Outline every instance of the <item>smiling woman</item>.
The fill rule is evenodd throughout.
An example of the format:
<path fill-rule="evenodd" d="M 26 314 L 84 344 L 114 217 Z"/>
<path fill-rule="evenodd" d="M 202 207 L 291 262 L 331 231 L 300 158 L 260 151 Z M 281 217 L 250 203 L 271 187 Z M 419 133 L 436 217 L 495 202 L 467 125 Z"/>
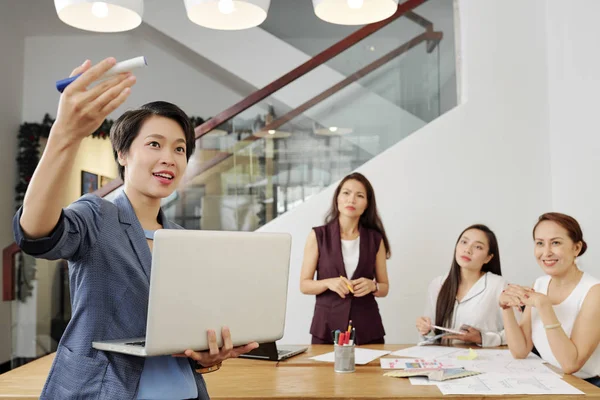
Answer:
<path fill-rule="evenodd" d="M 600 314 L 600 280 L 579 269 L 576 262 L 576 258 L 584 254 L 587 248 L 580 225 L 573 217 L 559 213 L 554 212 L 541 215 L 533 230 L 534 254 L 539 265 L 546 275 L 537 279 L 531 288 L 511 284 L 500 297 L 498 305 L 502 308 L 509 349 L 516 358 L 525 358 L 534 346 L 544 360 L 562 369 L 565 373 L 571 373 L 600 387 Z M 516 320 L 511 308 L 526 305 L 520 324 Z"/>
<path fill-rule="evenodd" d="M 155 198 L 162 198 L 166 197 L 175 190 L 187 166 L 187 162 L 194 149 L 195 138 L 193 128 L 188 116 L 170 103 L 162 102 L 155 102 L 144 105 L 138 109 L 126 112 L 111 129 L 111 136 L 115 158 L 118 163 L 119 174 L 129 189 L 128 196 L 133 197 L 143 196 Z"/>
<path fill-rule="evenodd" d="M 181 229 L 167 219 L 160 207 L 161 200 L 172 194 L 187 166 L 187 162 L 194 149 L 194 131 L 189 118 L 178 106 L 165 102 L 153 102 L 123 114 L 111 127 L 111 140 L 120 175 L 124 182 L 124 190 L 111 202 L 91 194 L 85 195 L 65 209 L 61 208 L 68 176 L 83 140 L 98 128 L 106 117 L 126 100 L 136 79 L 131 74 L 120 74 L 93 87 L 87 88 L 116 63 L 112 57 L 92 67 L 88 60 L 70 75 L 82 74 L 61 95 L 57 116 L 42 157 L 25 195 L 23 206 L 17 213 L 13 221 L 15 240 L 24 252 L 39 258 L 68 260 L 72 292 L 72 318 L 59 344 L 54 363 L 41 396 L 45 399 L 63 398 L 176 399 L 209 399 L 201 373 L 210 372 L 225 359 L 236 356 L 257 347 L 255 343 L 233 348 L 229 330 L 222 328 L 223 346 L 218 348 L 214 330 L 206 332 L 211 352 L 197 352 L 187 349 L 184 357 L 168 356 L 141 358 L 96 350 L 91 345 L 92 341 L 108 340 L 120 337 L 140 337 L 144 335 L 147 317 L 152 240 L 155 229 Z"/>

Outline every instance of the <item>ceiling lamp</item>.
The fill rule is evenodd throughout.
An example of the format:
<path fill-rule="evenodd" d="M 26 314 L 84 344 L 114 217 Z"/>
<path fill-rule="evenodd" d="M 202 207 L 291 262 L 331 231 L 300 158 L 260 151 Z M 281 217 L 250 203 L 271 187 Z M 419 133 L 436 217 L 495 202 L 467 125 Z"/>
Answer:
<path fill-rule="evenodd" d="M 332 126 L 328 128 L 321 127 L 323 128 L 314 129 L 314 133 L 317 135 L 326 136 L 341 136 L 349 134 L 353 132 L 354 131 L 350 128 L 340 127 L 334 126 Z"/>
<path fill-rule="evenodd" d="M 56 11 L 60 20 L 69 25 L 79 29 L 97 32 L 118 32 L 127 31 L 135 28 L 141 24 L 143 12 L 143 0 L 108 0 L 102 1 L 80 0 L 54 0 Z"/>
<path fill-rule="evenodd" d="M 253 135 L 260 138 L 271 139 L 281 139 L 286 138 L 291 136 L 292 134 L 291 132 L 276 130 L 270 129 L 272 130 L 263 130 L 253 133 Z"/>
<path fill-rule="evenodd" d="M 319 18 L 327 22 L 344 25 L 365 25 L 383 20 L 391 16 L 396 12 L 398 5 L 398 0 L 313 0 L 313 5 L 315 13 Z"/>
<path fill-rule="evenodd" d="M 201 26 L 213 29 L 224 30 L 238 30 L 250 28 L 260 25 L 266 19 L 268 10 L 270 4 L 270 0 L 184 0 L 185 5 L 188 17 L 191 21 Z"/>

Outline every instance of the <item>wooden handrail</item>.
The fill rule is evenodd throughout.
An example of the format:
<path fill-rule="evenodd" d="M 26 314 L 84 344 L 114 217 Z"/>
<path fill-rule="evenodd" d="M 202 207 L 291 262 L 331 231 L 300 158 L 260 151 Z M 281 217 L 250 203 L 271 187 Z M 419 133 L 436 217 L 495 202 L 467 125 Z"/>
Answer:
<path fill-rule="evenodd" d="M 387 19 L 365 26 L 359 29 L 298 67 L 220 113 L 199 126 L 195 128 L 196 140 L 223 123 L 249 108 L 318 67 L 340 54 L 360 41 L 378 31 L 404 15 L 413 21 L 427 28 L 427 33 L 432 34 L 432 23 L 410 11 L 428 0 L 407 0 L 400 4 L 395 13 Z M 14 242 L 3 250 L 3 300 L 14 299 L 14 255 L 21 251 Z M 330 96 L 337 91 L 351 83 L 348 79 L 352 77 L 356 80 L 371 71 L 363 72 L 363 75 L 359 75 L 367 66 L 339 83 L 273 122 L 268 127 L 278 127 L 303 111 L 299 111 L 301 107 L 310 108 L 310 101 L 318 102 Z M 123 181 L 118 177 L 93 193 L 102 198 L 123 185 Z M 198 174 L 207 170 L 231 156 L 230 154 L 222 153 L 200 166 L 200 170 L 195 173 Z M 253 136 L 247 139 L 249 143 L 257 138 Z M 11 254 L 10 260 L 6 254 Z M 415 45 L 404 50 L 406 51 Z M 378 67 L 373 65 L 373 69 Z M 321 100 L 317 99 L 321 96 Z"/>
<path fill-rule="evenodd" d="M 365 38 L 376 32 L 403 16 L 426 28 L 428 33 L 432 33 L 433 24 L 424 18 L 410 11 L 428 0 L 408 0 L 399 5 L 395 13 L 387 19 L 367 25 L 351 34 L 298 67 L 257 91 L 195 128 L 196 139 L 198 139 L 218 126 L 234 117 L 267 97 L 343 52 Z M 118 178 L 94 192 L 97 196 L 104 197 L 122 185 L 123 181 Z M 210 160 L 200 166 L 200 170 L 195 171 L 194 175 L 203 172 L 229 157 L 227 154 L 219 154 L 214 160 Z M 256 137 L 250 137 L 247 141 L 252 142 Z"/>
<path fill-rule="evenodd" d="M 443 32 L 426 32 L 415 37 L 397 48 L 393 50 L 366 66 L 357 71 L 318 95 L 314 97 L 262 128 L 263 131 L 274 130 L 280 127 L 285 123 L 291 120 L 344 88 L 396 58 L 425 41 L 440 41 L 443 37 Z"/>
<path fill-rule="evenodd" d="M 3 301 L 10 301 L 15 300 L 15 272 L 16 268 L 15 255 L 21 251 L 16 243 L 13 243 L 7 247 L 3 249 L 2 259 L 2 263 L 3 289 L 3 295 L 2 297 Z"/>
<path fill-rule="evenodd" d="M 316 68 L 343 52 L 365 38 L 378 31 L 426 1 L 427 0 L 408 0 L 399 5 L 395 13 L 387 19 L 371 24 L 367 25 L 351 34 L 320 53 L 295 69 L 286 74 L 220 113 L 210 119 L 196 128 L 196 139 L 201 137 L 221 124 L 249 108 Z"/>

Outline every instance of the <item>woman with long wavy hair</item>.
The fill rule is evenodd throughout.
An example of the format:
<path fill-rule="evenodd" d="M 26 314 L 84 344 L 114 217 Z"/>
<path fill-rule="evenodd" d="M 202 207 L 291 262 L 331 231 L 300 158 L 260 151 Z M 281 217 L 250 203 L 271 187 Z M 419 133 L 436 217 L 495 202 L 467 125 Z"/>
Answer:
<path fill-rule="evenodd" d="M 444 334 L 443 341 L 447 343 L 460 342 L 473 343 L 486 347 L 505 344 L 502 315 L 497 306 L 498 298 L 507 284 L 502 277 L 498 244 L 495 234 L 486 225 L 476 224 L 467 228 L 460 234 L 456 244 L 452 263 L 448 275 L 435 278 L 429 286 L 425 315 L 418 318 L 416 324 L 417 329 L 422 336 L 441 335 L 445 333 L 436 327 L 446 328 L 461 332 L 461 334 Z"/>
<path fill-rule="evenodd" d="M 345 177 L 335 190 L 331 208 L 325 220 L 325 225 L 313 228 L 307 240 L 301 273 L 300 288 L 303 294 L 316 295 L 315 312 L 310 330 L 313 344 L 333 344 L 332 332 L 336 330 L 345 331 L 350 323 L 355 330 L 354 344 L 384 343 L 385 332 L 375 297 L 385 297 L 388 293 L 389 287 L 386 262 L 390 255 L 390 246 L 382 223 L 377 211 L 375 196 L 373 188 L 369 181 L 361 173 L 354 173 Z"/>

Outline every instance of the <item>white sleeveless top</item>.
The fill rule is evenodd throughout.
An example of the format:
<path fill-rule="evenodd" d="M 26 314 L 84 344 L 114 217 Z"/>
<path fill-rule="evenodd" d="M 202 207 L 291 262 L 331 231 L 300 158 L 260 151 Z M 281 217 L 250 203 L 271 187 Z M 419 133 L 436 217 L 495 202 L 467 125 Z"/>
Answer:
<path fill-rule="evenodd" d="M 567 336 L 571 337 L 572 330 L 577 316 L 590 289 L 595 285 L 600 284 L 599 280 L 584 272 L 580 281 L 567 298 L 559 304 L 552 307 Z M 561 368 L 551 349 L 546 334 L 546 330 L 542 321 L 535 307 L 534 307 L 531 314 L 532 320 L 532 340 L 534 345 L 544 360 L 559 368 Z M 600 346 L 599 346 L 580 370 L 572 375 L 584 379 L 594 377 L 600 375 Z M 539 278 L 535 281 L 534 290 L 540 293 L 547 294 L 548 286 L 552 277 L 547 275 Z"/>
<path fill-rule="evenodd" d="M 347 278 L 351 279 L 358 265 L 360 251 L 360 236 L 353 240 L 341 240 L 342 254 Z"/>

